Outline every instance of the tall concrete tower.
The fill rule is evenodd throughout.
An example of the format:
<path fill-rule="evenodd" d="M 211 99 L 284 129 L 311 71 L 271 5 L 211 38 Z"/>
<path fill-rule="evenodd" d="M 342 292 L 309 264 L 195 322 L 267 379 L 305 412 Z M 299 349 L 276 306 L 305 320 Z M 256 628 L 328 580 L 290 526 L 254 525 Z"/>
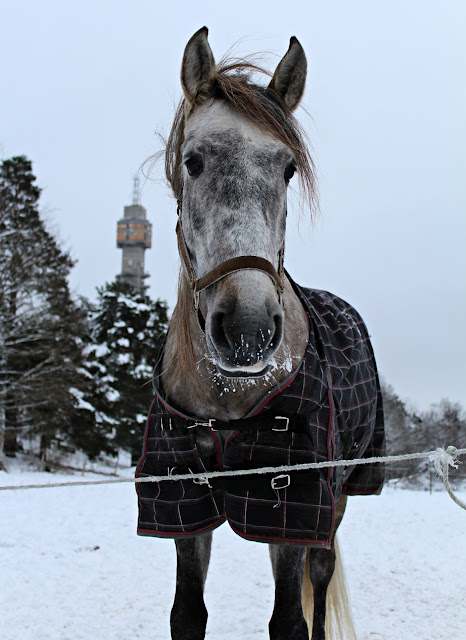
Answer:
<path fill-rule="evenodd" d="M 118 279 L 126 282 L 141 292 L 145 290 L 144 280 L 149 274 L 145 273 L 144 266 L 144 262 L 145 250 L 151 247 L 152 225 L 146 218 L 146 210 L 140 203 L 139 179 L 135 176 L 133 187 L 133 204 L 124 207 L 124 217 L 118 221 L 117 228 L 117 247 L 123 249 L 122 258 L 122 272 L 118 275 Z"/>

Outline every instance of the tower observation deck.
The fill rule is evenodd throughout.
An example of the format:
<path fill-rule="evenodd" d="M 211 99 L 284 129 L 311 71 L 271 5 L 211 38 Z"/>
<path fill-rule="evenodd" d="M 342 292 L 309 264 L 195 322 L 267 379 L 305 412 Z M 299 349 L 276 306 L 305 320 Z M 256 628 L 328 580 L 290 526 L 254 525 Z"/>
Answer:
<path fill-rule="evenodd" d="M 119 280 L 126 282 L 141 292 L 145 290 L 144 280 L 149 274 L 145 273 L 144 262 L 145 254 L 145 250 L 151 247 L 152 227 L 151 223 L 146 219 L 146 209 L 140 204 L 139 179 L 134 177 L 133 196 L 133 204 L 124 207 L 124 217 L 117 222 L 117 247 L 122 249 L 122 270 L 118 277 Z"/>

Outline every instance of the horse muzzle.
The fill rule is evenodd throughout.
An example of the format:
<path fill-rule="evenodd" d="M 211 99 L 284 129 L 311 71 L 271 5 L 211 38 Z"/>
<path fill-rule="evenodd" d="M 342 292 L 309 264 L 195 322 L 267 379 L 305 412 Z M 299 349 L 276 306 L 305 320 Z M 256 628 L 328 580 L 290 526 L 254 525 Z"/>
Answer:
<path fill-rule="evenodd" d="M 266 286 L 258 286 L 263 278 L 262 274 L 249 274 L 239 273 L 217 286 L 207 318 L 206 327 L 206 336 L 208 345 L 219 372 L 226 377 L 258 377 L 266 374 L 271 360 L 281 342 L 283 333 L 284 314 L 282 306 L 271 283 L 266 281 Z M 249 281 L 248 291 L 245 293 L 245 281 Z M 243 285 L 240 289 L 239 284 Z"/>

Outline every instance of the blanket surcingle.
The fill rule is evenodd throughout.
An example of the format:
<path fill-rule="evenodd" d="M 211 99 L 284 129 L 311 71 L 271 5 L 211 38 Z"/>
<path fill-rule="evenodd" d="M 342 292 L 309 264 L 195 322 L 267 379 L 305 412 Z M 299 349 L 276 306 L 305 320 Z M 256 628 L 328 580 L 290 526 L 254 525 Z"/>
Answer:
<path fill-rule="evenodd" d="M 301 288 L 292 283 L 309 317 L 309 341 L 304 359 L 288 379 L 267 393 L 263 400 L 241 420 L 219 425 L 214 420 L 208 425 L 168 404 L 158 388 L 148 417 L 143 454 L 136 472 L 137 477 L 230 469 L 245 469 L 385 455 L 385 443 L 382 401 L 375 360 L 366 327 L 360 316 L 348 303 L 328 292 Z M 384 477 L 383 463 L 275 474 L 212 479 L 208 485 L 189 480 L 137 484 L 139 508 L 138 534 L 172 538 L 191 537 L 215 528 L 227 520 L 237 534 L 253 541 L 297 543 L 329 548 L 333 534 L 335 504 L 341 493 L 351 495 L 380 493 Z M 193 432 L 201 428 L 215 444 L 211 458 L 201 460 Z M 224 447 L 216 429 L 230 429 Z"/>

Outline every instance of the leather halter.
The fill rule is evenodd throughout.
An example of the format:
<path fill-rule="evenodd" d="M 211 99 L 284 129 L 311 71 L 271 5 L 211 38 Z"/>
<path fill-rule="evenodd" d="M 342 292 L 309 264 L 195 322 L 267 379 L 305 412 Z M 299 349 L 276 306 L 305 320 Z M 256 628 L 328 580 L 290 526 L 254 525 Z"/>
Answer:
<path fill-rule="evenodd" d="M 284 252 L 284 244 L 278 253 L 278 272 L 275 268 L 269 261 L 262 257 L 249 255 L 241 256 L 229 259 L 221 263 L 200 278 L 197 278 L 195 271 L 190 258 L 189 253 L 182 230 L 181 219 L 181 208 L 178 204 L 178 219 L 176 227 L 179 254 L 183 262 L 194 297 L 194 305 L 196 312 L 199 312 L 199 293 L 228 275 L 243 270 L 255 270 L 264 272 L 271 278 L 276 287 L 280 304 L 282 304 L 283 298 Z"/>

